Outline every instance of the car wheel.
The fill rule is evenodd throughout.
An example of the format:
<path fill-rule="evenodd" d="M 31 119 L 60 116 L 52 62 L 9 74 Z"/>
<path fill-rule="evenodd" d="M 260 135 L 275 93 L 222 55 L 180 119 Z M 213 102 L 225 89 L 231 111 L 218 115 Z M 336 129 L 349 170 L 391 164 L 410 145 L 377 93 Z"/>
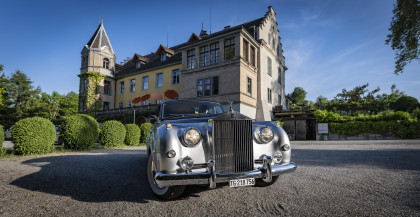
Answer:
<path fill-rule="evenodd" d="M 256 179 L 256 186 L 264 187 L 269 186 L 275 183 L 279 177 L 280 176 L 273 176 L 271 182 L 268 182 L 264 181 L 264 178 L 258 179 Z"/>
<path fill-rule="evenodd" d="M 163 187 L 165 186 L 159 186 L 156 182 L 155 178 L 154 177 L 156 173 L 151 154 L 148 158 L 147 173 L 149 185 L 153 193 L 157 198 L 167 200 L 175 198 L 181 195 L 184 191 L 186 187 L 187 186 L 169 186 Z"/>

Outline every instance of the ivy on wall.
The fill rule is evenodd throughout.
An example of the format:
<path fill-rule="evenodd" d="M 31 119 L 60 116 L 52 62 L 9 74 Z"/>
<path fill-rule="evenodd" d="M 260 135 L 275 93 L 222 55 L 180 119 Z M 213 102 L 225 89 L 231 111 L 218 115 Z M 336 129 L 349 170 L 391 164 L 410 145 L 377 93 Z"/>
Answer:
<path fill-rule="evenodd" d="M 88 72 L 78 75 L 80 77 L 79 90 L 82 90 L 83 80 L 83 79 L 87 79 L 87 84 L 86 88 L 82 94 L 79 94 L 79 102 L 84 104 L 85 105 L 84 112 L 88 113 L 92 113 L 99 110 L 102 106 L 102 102 L 100 96 L 100 85 L 106 76 L 98 73 L 92 72 Z"/>

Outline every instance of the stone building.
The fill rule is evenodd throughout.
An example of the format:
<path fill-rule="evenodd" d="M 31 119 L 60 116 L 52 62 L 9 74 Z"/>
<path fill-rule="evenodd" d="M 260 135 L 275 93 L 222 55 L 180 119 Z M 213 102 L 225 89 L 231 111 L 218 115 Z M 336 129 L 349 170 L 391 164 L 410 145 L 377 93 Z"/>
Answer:
<path fill-rule="evenodd" d="M 131 101 L 136 97 L 152 93 L 158 93 L 163 96 L 165 91 L 170 89 L 178 92 L 178 98 L 208 100 L 221 102 L 227 107 L 227 101 L 233 101 L 233 109 L 242 113 L 255 120 L 271 120 L 274 106 L 285 106 L 285 73 L 286 67 L 274 9 L 270 6 L 265 15 L 258 19 L 232 27 L 227 26 L 222 30 L 208 35 L 204 29 L 199 35 L 194 34 L 184 43 L 168 48 L 160 44 L 155 52 L 147 55 L 135 54 L 120 64 L 115 64 L 115 56 L 102 24 L 98 28 L 94 35 L 82 51 L 81 86 L 80 94 L 86 93 L 86 86 L 83 79 L 94 72 L 104 76 L 104 80 L 99 82 L 100 88 L 97 99 L 102 102 L 102 107 L 97 109 L 113 109 L 135 106 Z M 140 105 L 160 103 L 160 100 L 150 101 L 137 104 Z M 80 97 L 85 101 L 81 101 L 81 110 L 88 108 L 83 105 L 87 99 Z M 113 62 L 106 65 L 106 61 Z M 82 64 L 87 61 L 87 66 Z M 102 65 L 98 64 L 102 59 Z M 111 85 L 108 89 L 107 83 Z"/>

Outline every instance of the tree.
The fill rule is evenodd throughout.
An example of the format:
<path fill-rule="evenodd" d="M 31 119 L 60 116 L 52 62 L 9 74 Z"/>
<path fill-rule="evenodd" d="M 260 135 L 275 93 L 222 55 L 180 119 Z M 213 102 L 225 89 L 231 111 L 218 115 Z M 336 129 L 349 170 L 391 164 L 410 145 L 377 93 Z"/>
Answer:
<path fill-rule="evenodd" d="M 293 104 L 298 104 L 296 105 L 305 104 L 307 103 L 305 99 L 306 97 L 307 92 L 301 87 L 295 87 L 293 92 L 287 96 Z"/>
<path fill-rule="evenodd" d="M 314 106 L 318 109 L 323 110 L 328 103 L 328 99 L 325 97 L 321 95 L 318 98 L 317 96 L 316 103 L 315 101 Z"/>
<path fill-rule="evenodd" d="M 67 95 L 63 96 L 62 97 L 60 101 L 60 109 L 59 113 L 60 117 L 66 117 L 78 113 L 79 95 L 74 92 L 69 92 Z"/>
<path fill-rule="evenodd" d="M 413 60 L 418 60 L 420 55 L 419 47 L 420 31 L 420 0 L 397 0 L 397 4 L 394 4 L 394 8 L 393 10 L 394 16 L 392 19 L 390 27 L 391 34 L 388 33 L 386 43 L 387 45 L 391 44 L 391 48 L 396 51 L 396 58 L 394 74 L 398 74 L 403 72 L 404 67 Z"/>
<path fill-rule="evenodd" d="M 4 103 L 4 98 L 3 96 L 5 92 L 5 89 L 2 87 L 0 87 L 0 106 L 3 107 Z M 0 72 L 3 72 L 3 66 L 4 65 L 0 64 Z M 3 75 L 1 76 L 4 76 L 4 72 Z"/>
<path fill-rule="evenodd" d="M 368 101 L 374 99 L 374 94 L 380 91 L 380 88 L 378 87 L 372 91 L 369 91 L 367 88 L 369 84 L 367 82 L 367 84 L 359 86 L 357 86 L 348 92 L 345 88 L 343 90 L 342 88 L 342 93 L 337 94 L 335 98 L 334 99 L 342 103 L 350 104 L 367 102 Z"/>
<path fill-rule="evenodd" d="M 405 111 L 410 113 L 416 109 L 419 105 L 419 103 L 417 99 L 413 97 L 404 95 L 404 96 L 399 97 L 395 102 L 391 104 L 391 108 L 397 111 Z"/>

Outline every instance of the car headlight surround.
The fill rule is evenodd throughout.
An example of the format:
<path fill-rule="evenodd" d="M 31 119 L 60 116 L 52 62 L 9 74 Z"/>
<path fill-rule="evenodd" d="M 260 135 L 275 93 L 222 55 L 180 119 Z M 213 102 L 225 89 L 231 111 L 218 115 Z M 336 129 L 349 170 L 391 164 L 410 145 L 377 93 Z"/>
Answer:
<path fill-rule="evenodd" d="M 274 137 L 274 133 L 272 129 L 269 127 L 265 127 L 261 129 L 259 135 L 260 139 L 263 143 L 267 143 L 271 141 L 272 141 L 273 137 Z"/>
<path fill-rule="evenodd" d="M 182 141 L 183 140 L 182 144 L 186 147 L 193 147 L 195 146 L 200 142 L 201 138 L 201 134 L 199 130 L 195 128 L 189 128 L 183 132 L 183 137 Z"/>

